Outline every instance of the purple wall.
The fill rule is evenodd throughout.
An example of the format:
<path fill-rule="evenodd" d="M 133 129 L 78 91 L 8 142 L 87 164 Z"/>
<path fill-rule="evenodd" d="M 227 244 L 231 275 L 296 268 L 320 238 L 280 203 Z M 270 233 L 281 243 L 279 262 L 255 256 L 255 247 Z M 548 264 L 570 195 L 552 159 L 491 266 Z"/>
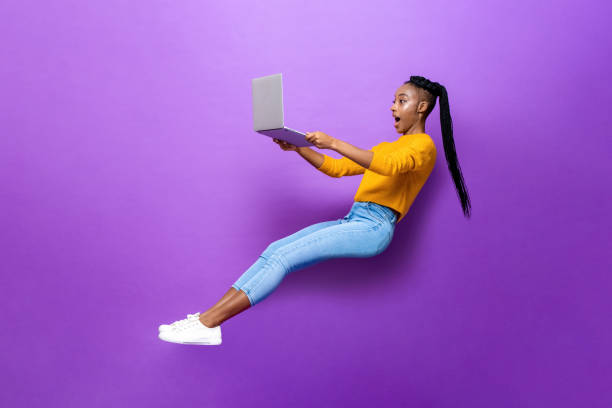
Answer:
<path fill-rule="evenodd" d="M 286 1 L 44 1 L 4 0 L 0 5 L 0 153 L 2 310 L 0 406 L 13 407 L 197 406 L 202 407 L 408 406 L 413 407 L 604 407 L 612 406 L 610 190 L 610 37 L 605 25 L 610 6 L 573 1 L 514 2 L 390 1 L 379 3 L 313 1 L 290 4 Z M 328 178 L 299 157 L 252 131 L 250 78 L 283 72 L 288 126 L 309 131 L 320 130 L 362 148 L 397 139 L 389 109 L 395 89 L 412 75 L 423 75 L 448 87 L 458 155 L 473 206 L 473 219 L 465 220 L 444 157 L 437 106 L 426 126 L 439 151 L 435 170 L 383 255 L 366 259 L 334 259 L 290 275 L 268 299 L 223 324 L 222 347 L 179 346 L 158 340 L 157 326 L 206 309 L 220 297 L 269 243 L 315 222 L 342 217 L 348 212 L 361 177 Z"/>

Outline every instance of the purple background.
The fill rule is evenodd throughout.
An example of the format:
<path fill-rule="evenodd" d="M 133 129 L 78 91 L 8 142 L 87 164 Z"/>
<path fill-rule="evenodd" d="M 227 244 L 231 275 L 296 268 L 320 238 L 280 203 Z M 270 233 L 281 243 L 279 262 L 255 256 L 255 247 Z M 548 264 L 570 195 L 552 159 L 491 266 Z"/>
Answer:
<path fill-rule="evenodd" d="M 608 5 L 577 1 L 437 2 L 267 1 L 41 1 L 3 0 L 0 6 L 0 166 L 2 275 L 1 406 L 122 406 L 283 407 L 287 406 L 540 407 L 609 407 L 612 403 L 610 212 L 610 110 Z M 411 75 L 423 75 L 448 87 L 458 157 L 473 204 L 473 218 L 465 220 L 444 157 L 437 106 L 426 125 L 440 152 L 433 173 L 383 255 L 366 259 L 335 259 L 289 275 L 267 300 L 223 324 L 223 345 L 218 347 L 181 346 L 158 340 L 156 327 L 210 307 L 271 242 L 313 223 L 342 217 L 348 212 L 361 177 L 329 178 L 298 157 L 252 131 L 251 78 L 283 72 L 287 125 L 305 131 L 320 130 L 362 148 L 397 138 L 389 108 L 395 90 Z"/>

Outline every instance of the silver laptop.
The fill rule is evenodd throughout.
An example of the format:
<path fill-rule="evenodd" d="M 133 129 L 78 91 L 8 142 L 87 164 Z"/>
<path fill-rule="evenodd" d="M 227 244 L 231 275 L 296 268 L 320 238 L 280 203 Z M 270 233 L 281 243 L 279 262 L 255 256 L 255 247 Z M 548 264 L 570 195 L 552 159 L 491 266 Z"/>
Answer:
<path fill-rule="evenodd" d="M 282 79 L 282 73 L 266 76 L 252 79 L 253 124 L 255 132 L 274 138 L 284 140 L 296 146 L 302 147 L 314 145 L 305 139 L 306 134 L 284 126 Z"/>

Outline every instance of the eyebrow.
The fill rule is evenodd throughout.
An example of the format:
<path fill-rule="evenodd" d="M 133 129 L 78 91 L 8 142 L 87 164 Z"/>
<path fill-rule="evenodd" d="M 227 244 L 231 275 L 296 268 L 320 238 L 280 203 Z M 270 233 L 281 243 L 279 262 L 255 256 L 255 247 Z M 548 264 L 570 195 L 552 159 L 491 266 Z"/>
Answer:
<path fill-rule="evenodd" d="M 402 93 L 398 94 L 399 95 L 397 96 L 402 95 L 408 96 L 409 95 L 405 93 Z"/>

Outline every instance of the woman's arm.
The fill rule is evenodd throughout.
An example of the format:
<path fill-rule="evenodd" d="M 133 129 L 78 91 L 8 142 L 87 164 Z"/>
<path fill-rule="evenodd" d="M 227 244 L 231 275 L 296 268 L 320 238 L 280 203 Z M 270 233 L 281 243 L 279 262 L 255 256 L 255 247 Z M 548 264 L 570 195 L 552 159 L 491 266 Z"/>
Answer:
<path fill-rule="evenodd" d="M 273 138 L 272 140 L 280 146 L 282 150 L 287 151 L 295 151 L 299 153 L 299 154 L 316 168 L 319 168 L 323 164 L 324 160 L 324 155 L 317 152 L 313 150 L 308 147 L 299 147 L 292 144 L 284 140 Z"/>
<path fill-rule="evenodd" d="M 307 132 L 305 138 L 317 147 L 317 148 L 334 150 L 358 165 L 367 169 L 369 166 L 374 154 L 371 150 L 364 150 L 338 139 L 332 137 L 320 131 L 316 131 L 314 132 Z"/>
<path fill-rule="evenodd" d="M 371 150 L 364 150 L 357 147 L 341 140 L 334 138 L 331 144 L 331 149 L 337 152 L 365 168 L 368 169 L 373 158 L 374 154 Z"/>
<path fill-rule="evenodd" d="M 338 159 L 333 158 L 327 155 L 321 154 L 307 147 L 298 147 L 296 150 L 300 155 L 320 171 L 329 176 L 337 178 L 345 176 L 349 176 L 361 174 L 365 173 L 365 168 L 353 162 L 349 159 L 345 157 Z"/>
<path fill-rule="evenodd" d="M 313 150 L 309 147 L 297 147 L 296 152 L 307 161 L 312 164 L 315 168 L 319 168 L 323 163 L 324 159 L 324 155 Z"/>
<path fill-rule="evenodd" d="M 316 147 L 334 150 L 350 160 L 367 169 L 376 173 L 387 176 L 391 176 L 412 171 L 416 171 L 420 170 L 428 165 L 431 160 L 435 161 L 435 146 L 430 138 L 418 138 L 409 142 L 402 144 L 394 151 L 385 153 L 375 149 L 378 145 L 369 150 L 364 150 L 338 139 L 336 139 L 322 132 L 318 131 L 317 132 L 307 133 L 306 139 L 315 145 Z"/>

